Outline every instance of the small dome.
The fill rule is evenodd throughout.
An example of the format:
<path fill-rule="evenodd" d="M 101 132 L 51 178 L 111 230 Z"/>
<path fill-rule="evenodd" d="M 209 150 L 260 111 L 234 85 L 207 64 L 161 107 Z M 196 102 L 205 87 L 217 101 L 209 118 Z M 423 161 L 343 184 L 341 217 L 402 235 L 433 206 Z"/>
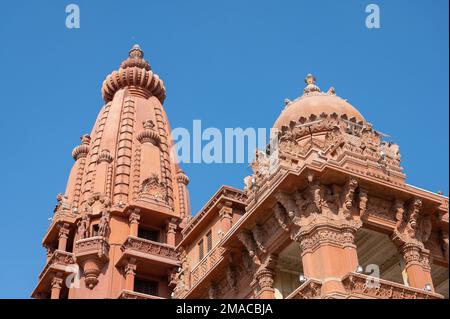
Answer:
<path fill-rule="evenodd" d="M 357 122 L 365 122 L 364 118 L 358 110 L 345 100 L 335 95 L 333 87 L 326 93 L 321 92 L 319 88 L 315 84 L 315 80 L 312 75 L 308 75 L 306 81 L 307 81 L 307 85 L 304 90 L 304 94 L 296 100 L 286 102 L 286 106 L 272 127 L 280 129 L 284 126 L 289 126 L 291 121 L 297 123 L 301 117 L 308 118 L 312 115 L 318 116 L 324 113 L 329 115 L 335 113 L 340 116 L 342 115 L 346 115 L 348 119 L 355 118 Z"/>

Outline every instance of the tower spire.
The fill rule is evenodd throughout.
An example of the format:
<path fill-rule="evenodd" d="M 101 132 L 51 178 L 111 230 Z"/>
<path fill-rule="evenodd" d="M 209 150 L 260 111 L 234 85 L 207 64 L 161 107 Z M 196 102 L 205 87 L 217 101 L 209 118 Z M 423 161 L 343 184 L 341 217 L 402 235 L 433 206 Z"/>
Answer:
<path fill-rule="evenodd" d="M 69 176 L 65 194 L 58 196 L 58 204 L 49 230 L 43 242 L 55 259 L 63 259 L 72 266 L 76 263 L 82 270 L 81 288 L 75 289 L 50 284 L 55 274 L 52 269 L 41 278 L 33 296 L 43 293 L 56 298 L 64 297 L 75 298 L 116 298 L 134 291 L 134 276 L 144 268 L 147 273 L 138 273 L 139 277 L 148 276 L 160 286 L 166 285 L 168 273 L 179 264 L 174 248 L 181 237 L 180 233 L 190 216 L 187 186 L 188 178 L 180 172 L 177 162 L 169 155 L 172 145 L 170 125 L 162 104 L 165 97 L 165 90 L 162 81 L 151 69 L 150 65 L 144 58 L 144 53 L 138 44 L 129 49 L 128 57 L 121 63 L 119 70 L 111 72 L 103 83 L 102 91 L 105 102 L 90 135 L 83 135 L 80 144 L 72 152 L 75 163 Z M 158 296 L 169 298 L 170 288 L 154 293 Z M 112 290 L 108 288 L 110 279 L 122 283 Z M 70 273 L 58 271 L 61 280 Z"/>

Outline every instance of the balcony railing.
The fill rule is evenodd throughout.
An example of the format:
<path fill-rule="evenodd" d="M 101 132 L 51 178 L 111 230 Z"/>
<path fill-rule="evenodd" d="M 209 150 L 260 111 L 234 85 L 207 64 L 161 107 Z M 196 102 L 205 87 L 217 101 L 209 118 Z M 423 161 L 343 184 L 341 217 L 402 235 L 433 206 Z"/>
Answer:
<path fill-rule="evenodd" d="M 77 260 L 81 258 L 85 258 L 97 255 L 99 259 L 108 259 L 109 246 L 104 237 L 98 236 L 94 236 L 96 237 L 92 237 L 76 241 L 75 246 L 75 253 Z"/>
<path fill-rule="evenodd" d="M 193 269 L 191 273 L 191 287 L 195 286 L 219 261 L 225 249 L 219 246 L 216 246 L 208 252 L 208 253 Z"/>
<path fill-rule="evenodd" d="M 75 259 L 73 254 L 71 253 L 59 250 L 55 250 L 47 262 L 39 276 L 40 280 L 48 270 L 51 269 L 55 268 L 59 271 L 64 270 L 70 271 L 66 267 L 75 263 Z"/>
<path fill-rule="evenodd" d="M 381 299 L 440 299 L 444 296 L 435 293 L 411 287 L 385 280 L 372 277 L 367 275 L 356 273 L 348 273 L 342 280 L 344 287 L 350 295 L 355 297 L 364 296 Z"/>
<path fill-rule="evenodd" d="M 295 290 L 288 296 L 287 295 L 286 299 L 311 299 L 320 298 L 321 294 L 321 289 L 322 283 L 318 280 L 313 279 L 309 279 L 299 287 Z"/>
<path fill-rule="evenodd" d="M 174 262 L 178 263 L 177 254 L 174 247 L 166 244 L 140 238 L 133 236 L 129 236 L 124 243 L 120 249 L 125 253 L 135 251 L 139 253 L 149 254 L 156 257 L 160 257 L 169 259 Z"/>
<path fill-rule="evenodd" d="M 150 295 L 132 291 L 126 290 L 122 290 L 118 297 L 118 299 L 166 299 L 161 297 L 158 296 Z"/>

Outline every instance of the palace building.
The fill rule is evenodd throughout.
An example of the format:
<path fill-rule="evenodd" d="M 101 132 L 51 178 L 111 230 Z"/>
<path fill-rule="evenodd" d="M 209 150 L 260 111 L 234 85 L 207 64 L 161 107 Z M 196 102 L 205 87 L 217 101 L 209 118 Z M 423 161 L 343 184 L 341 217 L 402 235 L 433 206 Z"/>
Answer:
<path fill-rule="evenodd" d="M 312 75 L 308 74 L 302 95 L 294 100 L 286 100 L 284 109 L 274 124 L 276 145 L 258 153 L 252 165 L 252 175 L 244 178 L 243 189 L 222 186 L 198 213 L 191 217 L 188 188 L 189 179 L 174 160 L 170 127 L 163 105 L 166 93 L 162 80 L 153 72 L 140 47 L 135 45 L 119 69 L 108 75 L 102 86 L 102 94 L 105 102 L 90 134 L 83 135 L 80 143 L 73 151 L 74 164 L 68 179 L 66 191 L 58 196 L 53 218 L 42 242 L 47 251 L 45 264 L 31 297 L 43 299 L 112 298 L 153 299 L 168 298 L 218 298 L 303 299 L 336 298 L 436 299 L 449 297 L 448 198 L 407 184 L 400 162 L 399 146 L 387 140 L 346 100 L 338 96 L 333 88 L 323 93 Z"/>

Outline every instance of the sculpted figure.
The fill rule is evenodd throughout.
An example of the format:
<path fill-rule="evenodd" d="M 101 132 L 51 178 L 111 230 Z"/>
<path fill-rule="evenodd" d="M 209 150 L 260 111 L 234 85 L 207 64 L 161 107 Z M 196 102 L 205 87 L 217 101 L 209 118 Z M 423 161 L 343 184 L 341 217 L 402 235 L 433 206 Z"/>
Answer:
<path fill-rule="evenodd" d="M 105 212 L 104 210 L 100 219 L 98 233 L 99 236 L 106 237 L 109 231 L 109 225 L 110 215 L 109 211 L 105 210 Z"/>
<path fill-rule="evenodd" d="M 447 260 L 449 259 L 449 239 L 448 232 L 442 232 L 442 237 L 443 249 L 444 255 Z"/>
<path fill-rule="evenodd" d="M 253 177 L 251 175 L 244 177 L 244 191 L 246 192 L 250 191 L 253 187 L 253 181 L 252 183 Z"/>
<path fill-rule="evenodd" d="M 79 237 L 79 239 L 84 239 L 88 237 L 89 237 L 89 229 L 90 219 L 89 215 L 85 214 L 81 217 L 83 218 L 78 222 L 77 226 L 78 226 L 77 232 Z"/>
<path fill-rule="evenodd" d="M 55 207 L 54 212 L 55 212 L 62 209 L 68 209 L 70 208 L 70 204 L 69 203 L 68 198 L 66 195 L 59 193 L 57 196 L 57 204 Z"/>

